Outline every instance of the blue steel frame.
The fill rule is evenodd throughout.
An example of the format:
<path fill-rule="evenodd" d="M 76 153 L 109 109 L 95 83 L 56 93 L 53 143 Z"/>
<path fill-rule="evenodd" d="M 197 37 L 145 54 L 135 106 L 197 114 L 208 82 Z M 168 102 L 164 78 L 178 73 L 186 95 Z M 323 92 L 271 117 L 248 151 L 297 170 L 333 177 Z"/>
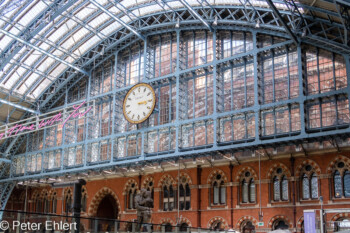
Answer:
<path fill-rule="evenodd" d="M 87 150 L 85 149 L 83 166 L 67 168 L 63 166 L 64 155 L 61 154 L 61 167 L 54 171 L 45 171 L 42 166 L 38 173 L 26 173 L 20 176 L 15 176 L 14 171 L 15 167 L 7 161 L 0 161 L 1 171 L 1 200 L 0 207 L 4 209 L 15 181 L 44 178 L 63 175 L 67 173 L 75 174 L 92 170 L 108 169 L 122 166 L 128 166 L 134 163 L 157 162 L 185 157 L 210 156 L 223 153 L 270 146 L 275 147 L 282 144 L 300 144 L 306 139 L 311 140 L 319 138 L 342 137 L 350 133 L 349 127 L 332 131 L 311 133 L 306 132 L 304 106 L 309 99 L 313 99 L 344 94 L 350 98 L 349 54 L 350 50 L 344 30 L 344 25 L 322 19 L 315 18 L 305 15 L 298 15 L 296 8 L 289 11 L 279 11 L 281 15 L 278 19 L 270 9 L 255 7 L 247 0 L 243 6 L 210 6 L 192 7 L 202 18 L 198 19 L 185 8 L 161 12 L 135 19 L 131 25 L 147 39 L 143 43 L 147 49 L 148 40 L 150 36 L 167 32 L 176 32 L 177 50 L 177 57 L 180 57 L 180 35 L 183 30 L 202 30 L 207 28 L 202 21 L 218 24 L 213 27 L 213 40 L 216 41 L 217 30 L 237 30 L 250 31 L 253 35 L 254 50 L 222 59 L 217 59 L 217 44 L 213 43 L 214 58 L 212 62 L 181 71 L 179 59 L 177 60 L 175 73 L 157 78 L 149 79 L 143 78 L 143 82 L 154 84 L 165 82 L 173 82 L 176 86 L 176 120 L 172 123 L 150 128 L 141 128 L 136 131 L 141 134 L 142 142 L 141 155 L 127 160 L 114 160 L 112 153 L 108 162 L 87 164 Z M 305 79 L 303 72 L 299 72 L 299 97 L 269 104 L 259 104 L 258 69 L 258 57 L 261 52 L 290 45 L 295 41 L 289 40 L 262 48 L 257 48 L 256 33 L 262 33 L 289 38 L 285 28 L 277 20 L 287 20 L 287 24 L 303 44 L 313 44 L 318 41 L 322 42 L 319 47 L 335 52 L 341 52 L 345 59 L 347 71 L 348 88 L 309 96 L 305 95 L 305 90 L 303 86 Z M 204 69 L 209 66 L 213 66 L 213 86 L 217 87 L 220 83 L 217 70 L 219 66 L 250 55 L 253 55 L 254 71 L 254 106 L 239 110 L 235 110 L 222 113 L 217 111 L 218 95 L 216 87 L 213 93 L 214 113 L 210 116 L 184 120 L 180 119 L 181 79 L 182 75 L 200 69 Z M 234 144 L 222 145 L 218 142 L 217 133 L 213 133 L 213 145 L 182 150 L 179 140 L 181 133 L 181 126 L 185 124 L 191 124 L 195 122 L 212 120 L 215 132 L 218 128 L 218 118 L 244 112 L 253 112 L 255 116 L 255 139 L 241 144 Z M 108 96 L 112 98 L 114 104 L 118 95 L 122 95 L 131 87 L 127 86 L 119 89 L 113 87 L 112 91 L 96 96 L 90 96 L 91 80 L 91 70 L 112 57 L 117 57 L 119 52 L 140 38 L 127 32 L 127 28 L 123 28 L 83 55 L 75 65 L 89 71 L 88 94 L 85 100 L 90 101 Z M 300 109 L 301 129 L 299 134 L 286 137 L 265 139 L 260 138 L 260 110 L 293 104 L 298 102 Z M 54 109 L 62 109 L 77 103 L 69 103 L 66 96 L 64 105 L 58 108 L 53 108 L 84 76 L 75 73 L 73 69 L 69 68 L 51 86 L 47 88 L 37 102 L 42 112 L 48 112 Z M 156 130 L 167 127 L 176 129 L 175 150 L 170 153 L 148 155 L 143 151 L 145 134 L 149 129 Z M 22 136 L 5 142 L 1 149 L 7 159 L 14 160 L 26 137 Z M 42 15 L 38 16 L 28 28 L 29 35 L 25 30 L 22 35 L 28 41 L 46 25 L 42 18 L 48 13 L 44 11 Z M 1 67 L 7 64 L 21 48 L 20 42 L 15 42 L 0 54 Z M 56 0 L 57 7 L 53 8 L 48 7 L 52 15 L 51 20 L 73 5 L 74 1 L 68 1 L 65 5 Z M 62 151 L 76 145 L 82 145 L 87 148 L 88 143 L 102 141 L 98 139 L 86 140 L 80 143 L 61 146 L 50 150 L 58 149 Z M 136 134 L 133 132 L 114 134 L 115 118 L 112 117 L 112 134 L 102 139 L 111 141 L 116 137 L 124 135 Z M 303 66 L 301 45 L 297 45 L 299 71 L 306 70 Z M 316 33 L 311 29 L 315 24 L 326 25 L 327 31 Z M 339 34 L 332 38 L 328 38 L 327 32 L 330 27 L 336 29 Z M 319 11 L 331 15 L 335 13 L 309 6 L 302 6 L 311 11 Z M 283 3 L 291 7 L 290 1 L 273 1 L 277 3 Z M 166 15 L 161 23 L 159 15 Z M 145 49 L 143 56 L 147 62 L 147 54 Z M 161 4 L 156 1 L 145 5 Z M 178 23 L 180 21 L 180 28 L 174 29 Z M 146 74 L 146 65 L 144 65 L 144 78 Z M 299 34 L 306 29 L 306 35 Z M 111 153 L 115 150 L 112 142 Z M 83 2 L 75 10 L 87 3 Z M 113 103 L 113 113 L 117 109 Z M 33 153 L 25 153 L 26 158 Z M 34 84 L 26 94 L 33 90 Z M 115 66 L 119 62 L 115 58 Z M 293 6 L 301 7 L 300 3 Z M 164 1 L 165 4 L 172 1 Z M 90 16 L 95 17 L 97 13 Z M 43 154 L 48 150 L 44 149 Z M 71 50 L 76 48 L 81 42 Z M 259 27 L 256 26 L 259 21 Z"/>

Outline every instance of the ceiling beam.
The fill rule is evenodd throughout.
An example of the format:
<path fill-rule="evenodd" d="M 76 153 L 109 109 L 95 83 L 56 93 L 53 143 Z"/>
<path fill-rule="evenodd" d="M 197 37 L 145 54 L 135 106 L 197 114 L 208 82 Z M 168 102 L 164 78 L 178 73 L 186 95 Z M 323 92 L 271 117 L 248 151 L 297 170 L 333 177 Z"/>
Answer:
<path fill-rule="evenodd" d="M 0 103 L 2 103 L 13 107 L 18 109 L 23 110 L 27 112 L 30 112 L 31 113 L 40 115 L 40 112 L 38 111 L 36 111 L 32 109 L 25 107 L 21 105 L 16 104 L 12 102 L 2 99 L 0 99 Z"/>
<path fill-rule="evenodd" d="M 297 38 L 291 30 L 287 24 L 284 20 L 282 16 L 272 1 L 273 0 L 266 0 L 268 4 L 273 11 L 274 13 L 278 18 L 282 24 L 286 31 L 290 36 L 292 40 L 293 40 L 296 45 L 298 45 L 298 43 L 299 43 Z"/>
<path fill-rule="evenodd" d="M 73 65 L 70 63 L 54 55 L 49 53 L 42 49 L 24 40 L 9 32 L 1 28 L 0 27 L 0 32 L 26 45 L 32 48 L 33 49 L 38 51 L 56 60 L 61 63 L 66 65 L 84 74 L 84 75 L 88 75 L 88 73 L 82 69 Z"/>
<path fill-rule="evenodd" d="M 191 5 L 189 5 L 186 1 L 182 0 L 178 0 L 193 14 L 194 14 L 194 16 L 198 19 L 212 32 L 213 32 L 213 28 L 208 24 L 209 23 L 205 21 L 202 16 L 199 15 L 198 12 L 197 12 L 193 9 Z"/>
<path fill-rule="evenodd" d="M 117 17 L 108 10 L 94 0 L 90 0 L 90 2 L 101 10 L 112 18 L 116 21 L 122 25 L 134 34 L 140 38 L 140 39 L 145 40 L 145 37 L 143 36 L 138 32 L 130 26 L 126 24 L 126 23 Z"/>

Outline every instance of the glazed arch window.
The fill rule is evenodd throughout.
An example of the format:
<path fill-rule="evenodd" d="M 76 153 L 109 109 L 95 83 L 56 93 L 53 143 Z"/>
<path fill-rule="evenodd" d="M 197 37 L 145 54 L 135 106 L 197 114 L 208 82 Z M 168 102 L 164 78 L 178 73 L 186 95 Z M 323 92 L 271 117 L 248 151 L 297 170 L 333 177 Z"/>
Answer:
<path fill-rule="evenodd" d="M 173 186 L 173 182 L 169 179 L 168 179 L 164 181 L 162 185 L 162 189 L 160 193 L 161 207 L 162 205 L 163 211 L 173 211 L 176 207 L 176 200 L 177 194 L 176 196 L 176 191 Z"/>
<path fill-rule="evenodd" d="M 256 190 L 254 179 L 252 175 L 249 171 L 246 171 L 241 179 L 241 189 L 242 203 L 255 203 L 256 201 L 256 193 L 255 188 Z"/>
<path fill-rule="evenodd" d="M 345 163 L 340 161 L 336 164 L 335 169 L 333 173 L 333 181 L 334 197 L 337 198 L 350 198 L 350 172 L 349 168 L 345 165 Z"/>
<path fill-rule="evenodd" d="M 135 183 L 131 183 L 128 189 L 127 188 L 127 192 L 126 199 L 127 209 L 135 209 L 135 202 L 134 200 L 137 193 L 137 191 L 138 189 L 136 184 Z"/>
<path fill-rule="evenodd" d="M 288 201 L 289 199 L 289 191 L 288 180 L 285 174 L 284 173 L 282 168 L 277 168 L 274 173 L 273 175 L 272 184 L 273 201 L 277 202 L 282 201 Z"/>
<path fill-rule="evenodd" d="M 51 213 L 56 213 L 57 211 L 57 194 L 55 191 L 52 195 L 51 199 L 50 204 Z"/>
<path fill-rule="evenodd" d="M 41 200 L 39 192 L 38 195 L 37 193 L 34 197 L 33 206 L 33 212 L 41 212 L 42 201 Z"/>
<path fill-rule="evenodd" d="M 43 196 L 43 202 L 42 200 L 43 209 L 42 207 L 43 213 L 48 213 L 49 211 L 50 204 L 49 201 L 48 194 L 46 191 Z"/>
<path fill-rule="evenodd" d="M 72 193 L 70 189 L 66 191 L 64 198 L 63 207 L 64 213 L 69 213 L 71 212 L 72 202 Z"/>
<path fill-rule="evenodd" d="M 81 204 L 81 210 L 82 212 L 86 212 L 87 208 L 87 193 L 86 188 L 84 188 L 82 189 Z"/>
<path fill-rule="evenodd" d="M 212 189 L 211 187 L 212 195 L 212 204 L 215 205 L 221 205 L 226 204 L 226 187 L 224 181 L 224 180 L 221 174 L 217 174 L 212 182 Z"/>
<path fill-rule="evenodd" d="M 309 199 L 316 199 L 319 197 L 318 190 L 318 178 L 313 167 L 311 165 L 307 165 L 302 169 L 301 174 L 301 183 L 302 199 L 306 200 Z"/>
<path fill-rule="evenodd" d="M 191 192 L 190 188 L 189 183 L 186 177 L 183 177 L 179 180 L 181 181 L 179 185 L 179 201 L 180 207 L 179 205 L 180 210 L 189 210 L 191 207 Z"/>

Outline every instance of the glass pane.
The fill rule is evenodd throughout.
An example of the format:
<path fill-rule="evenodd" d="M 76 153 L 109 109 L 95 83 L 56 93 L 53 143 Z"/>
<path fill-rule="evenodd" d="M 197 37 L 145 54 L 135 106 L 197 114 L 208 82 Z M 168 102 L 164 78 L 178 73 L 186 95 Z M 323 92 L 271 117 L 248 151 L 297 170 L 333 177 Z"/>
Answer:
<path fill-rule="evenodd" d="M 219 189 L 216 182 L 214 183 L 213 192 L 213 204 L 218 204 L 219 202 Z"/>
<path fill-rule="evenodd" d="M 248 202 L 248 183 L 244 181 L 243 180 L 242 187 L 242 202 L 244 203 Z"/>
<path fill-rule="evenodd" d="M 302 185 L 303 195 L 303 199 L 309 199 L 310 197 L 310 191 L 309 193 L 310 187 L 309 180 L 307 176 L 305 175 L 307 174 L 304 174 L 302 180 Z"/>
<path fill-rule="evenodd" d="M 349 171 L 345 171 L 344 178 L 344 196 L 346 197 L 350 197 L 350 173 Z"/>
<path fill-rule="evenodd" d="M 224 187 L 224 184 L 221 184 L 220 189 L 220 204 L 225 204 L 226 202 L 226 187 Z"/>
<path fill-rule="evenodd" d="M 334 174 L 334 194 L 336 198 L 338 198 L 342 196 L 342 190 L 341 177 L 339 172 L 337 170 Z"/>
<path fill-rule="evenodd" d="M 313 174 L 311 180 L 311 192 L 312 198 L 318 198 L 318 179 L 316 175 L 317 174 Z"/>
<path fill-rule="evenodd" d="M 282 181 L 282 200 L 288 200 L 288 181 L 285 176 L 284 178 L 283 176 Z"/>
<path fill-rule="evenodd" d="M 273 185 L 274 190 L 273 191 L 274 195 L 274 199 L 275 201 L 279 201 L 280 199 L 280 185 L 279 180 L 276 176 L 273 181 L 273 183 L 274 187 Z"/>
<path fill-rule="evenodd" d="M 249 200 L 251 203 L 255 202 L 256 195 L 255 194 L 255 184 L 253 178 L 250 182 L 249 191 Z"/>

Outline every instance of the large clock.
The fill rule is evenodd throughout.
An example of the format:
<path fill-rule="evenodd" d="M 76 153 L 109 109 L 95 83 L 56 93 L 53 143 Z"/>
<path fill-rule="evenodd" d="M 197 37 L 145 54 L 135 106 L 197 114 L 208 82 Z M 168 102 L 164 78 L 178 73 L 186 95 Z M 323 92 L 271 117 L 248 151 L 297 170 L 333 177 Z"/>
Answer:
<path fill-rule="evenodd" d="M 154 109 L 156 100 L 155 95 L 154 89 L 149 85 L 144 83 L 141 83 L 134 86 L 129 90 L 124 99 L 123 106 L 123 113 L 127 121 L 134 124 L 142 123 L 144 121 L 150 116 Z"/>

